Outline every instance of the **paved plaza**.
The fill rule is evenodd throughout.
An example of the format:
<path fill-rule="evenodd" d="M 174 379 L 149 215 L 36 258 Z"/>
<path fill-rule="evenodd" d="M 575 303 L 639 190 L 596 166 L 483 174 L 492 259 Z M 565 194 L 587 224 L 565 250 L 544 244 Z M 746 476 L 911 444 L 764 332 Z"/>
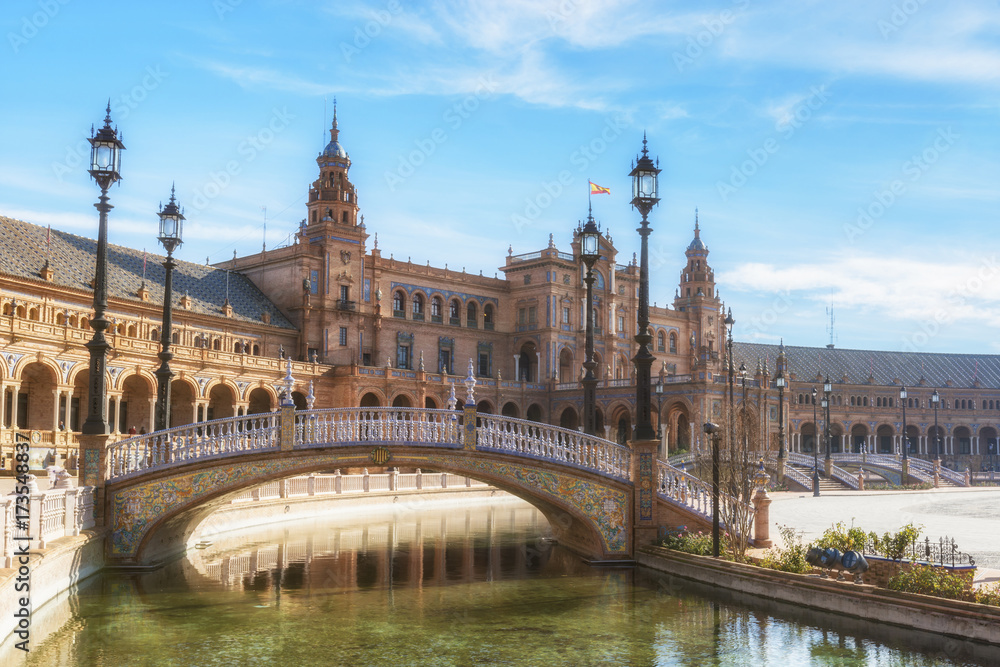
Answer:
<path fill-rule="evenodd" d="M 820 536 L 826 528 L 839 521 L 860 527 L 866 531 L 894 532 L 909 522 L 921 526 L 923 535 L 935 540 L 945 536 L 955 538 L 960 551 L 971 554 L 980 570 L 977 582 L 1000 581 L 1000 487 L 973 487 L 969 488 L 944 488 L 921 491 L 874 491 L 870 492 L 846 491 L 827 492 L 817 498 L 802 492 L 772 492 L 771 514 L 772 538 L 780 543 L 779 525 L 793 526 L 802 534 L 804 544 Z"/>

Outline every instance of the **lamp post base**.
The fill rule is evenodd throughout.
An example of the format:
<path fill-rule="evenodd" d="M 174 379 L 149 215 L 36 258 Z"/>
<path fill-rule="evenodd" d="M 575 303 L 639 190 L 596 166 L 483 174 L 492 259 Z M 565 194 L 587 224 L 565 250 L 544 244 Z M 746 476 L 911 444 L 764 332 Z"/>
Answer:
<path fill-rule="evenodd" d="M 818 470 L 814 470 L 813 477 L 812 482 L 813 480 L 813 497 L 820 497 L 819 481 L 819 477 Z"/>

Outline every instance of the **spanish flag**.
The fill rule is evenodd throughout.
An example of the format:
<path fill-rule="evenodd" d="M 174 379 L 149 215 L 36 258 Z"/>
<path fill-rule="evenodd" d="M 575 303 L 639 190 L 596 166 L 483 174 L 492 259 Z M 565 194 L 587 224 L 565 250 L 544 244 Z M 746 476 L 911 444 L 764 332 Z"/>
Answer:
<path fill-rule="evenodd" d="M 591 181 L 589 181 L 591 195 L 596 194 L 610 194 L 610 189 L 605 187 L 600 186 L 596 184 Z"/>

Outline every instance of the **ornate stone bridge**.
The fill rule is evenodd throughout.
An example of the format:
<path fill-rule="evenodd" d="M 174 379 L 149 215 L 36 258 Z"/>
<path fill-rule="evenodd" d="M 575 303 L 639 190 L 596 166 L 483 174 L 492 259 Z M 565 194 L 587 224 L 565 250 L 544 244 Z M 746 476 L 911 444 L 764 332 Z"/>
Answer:
<path fill-rule="evenodd" d="M 111 564 L 149 564 L 185 548 L 188 537 L 200 521 L 216 507 L 249 488 L 273 480 L 315 471 L 368 466 L 397 466 L 456 473 L 484 481 L 527 501 L 545 513 L 559 542 L 595 561 L 631 559 L 635 545 L 653 540 L 660 525 L 710 525 L 710 492 L 706 484 L 654 458 L 658 442 L 635 442 L 629 447 L 571 430 L 518 419 L 476 412 L 471 382 L 465 410 L 354 408 L 296 411 L 292 405 L 283 405 L 280 411 L 205 422 L 147 434 L 106 445 L 95 435 L 82 446 L 82 484 L 96 486 L 108 536 L 106 555 Z"/>

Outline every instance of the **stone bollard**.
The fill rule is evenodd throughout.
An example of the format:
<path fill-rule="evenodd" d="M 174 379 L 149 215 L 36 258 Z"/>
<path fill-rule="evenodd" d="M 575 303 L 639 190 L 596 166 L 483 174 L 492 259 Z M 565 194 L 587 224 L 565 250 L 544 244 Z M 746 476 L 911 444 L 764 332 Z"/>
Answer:
<path fill-rule="evenodd" d="M 967 467 L 964 474 L 964 484 L 967 488 L 971 486 L 971 476 L 970 469 Z"/>
<path fill-rule="evenodd" d="M 756 548 L 769 548 L 774 544 L 769 536 L 769 507 L 772 501 L 764 487 L 759 487 L 753 499 L 753 504 L 755 509 L 754 520 L 754 536 L 753 543 Z"/>
<path fill-rule="evenodd" d="M 416 489 L 422 489 L 422 472 L 420 468 L 416 468 L 415 475 Z"/>
<path fill-rule="evenodd" d="M 315 486 L 316 478 L 314 473 L 310 473 L 307 480 L 307 496 L 315 496 Z"/>
<path fill-rule="evenodd" d="M 940 484 L 940 475 L 939 470 L 935 469 L 934 474 L 934 488 L 939 488 Z"/>
<path fill-rule="evenodd" d="M 370 483 L 369 472 L 367 468 L 364 468 L 363 473 L 363 492 L 369 492 L 370 488 Z"/>
<path fill-rule="evenodd" d="M 335 494 L 342 494 L 342 475 L 340 469 L 336 469 L 334 477 L 334 490 Z"/>
<path fill-rule="evenodd" d="M 863 472 L 859 471 L 858 476 L 858 491 L 865 491 L 865 482 Z"/>

